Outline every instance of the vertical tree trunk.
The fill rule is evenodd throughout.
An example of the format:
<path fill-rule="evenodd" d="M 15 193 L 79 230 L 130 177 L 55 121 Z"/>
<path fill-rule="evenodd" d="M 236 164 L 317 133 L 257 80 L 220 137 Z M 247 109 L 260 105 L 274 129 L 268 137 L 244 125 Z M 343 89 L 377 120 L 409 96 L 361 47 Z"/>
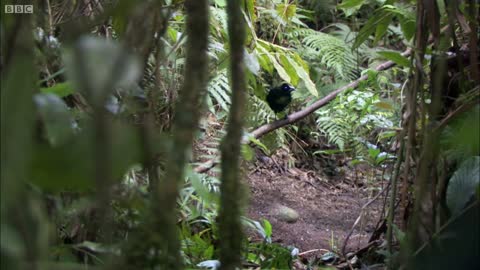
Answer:
<path fill-rule="evenodd" d="M 187 0 L 185 3 L 187 15 L 186 31 L 188 38 L 185 76 L 185 80 L 179 96 L 179 101 L 176 107 L 171 149 L 168 149 L 169 155 L 166 165 L 166 176 L 159 184 L 155 202 L 157 206 L 155 228 L 161 245 L 160 256 L 160 269 L 182 269 L 182 260 L 180 254 L 180 244 L 177 233 L 176 223 L 177 219 L 176 204 L 179 183 L 184 179 L 184 168 L 188 160 L 195 130 L 197 129 L 200 116 L 201 103 L 207 84 L 208 55 L 207 57 L 208 42 L 209 18 L 208 14 L 209 8 L 207 0 Z"/>
<path fill-rule="evenodd" d="M 43 204 L 27 191 L 26 181 L 29 180 L 32 155 L 34 144 L 35 109 L 32 97 L 36 89 L 37 71 L 35 67 L 35 45 L 33 35 L 33 17 L 29 14 L 10 14 L 4 13 L 5 4 L 33 4 L 27 0 L 20 1 L 1 1 L 2 33 L 0 59 L 0 115 L 1 146 L 0 151 L 0 207 L 0 222 L 2 229 L 6 228 L 11 229 L 5 234 L 2 230 L 2 246 L 4 242 L 3 236 L 17 236 L 18 240 L 14 240 L 16 252 L 4 252 L 3 247 L 0 257 L 1 269 L 25 269 L 22 265 L 28 265 L 28 269 L 40 269 L 38 262 L 45 259 L 48 245 L 48 229 L 45 224 Z"/>
<path fill-rule="evenodd" d="M 246 101 L 246 84 L 243 59 L 244 55 L 244 47 L 246 31 L 241 6 L 242 1 L 234 0 L 228 0 L 227 5 L 229 42 L 231 51 L 230 63 L 231 73 L 232 103 L 229 116 L 227 134 L 222 143 L 221 150 L 222 159 L 221 164 L 222 175 L 221 194 L 220 223 L 220 247 L 221 269 L 230 269 L 241 268 L 241 255 L 242 229 L 240 219 L 240 197 L 241 192 L 240 173 L 240 156 L 242 132 L 242 128 L 244 121 L 244 109 Z"/>
<path fill-rule="evenodd" d="M 438 31 L 440 23 L 438 8 L 434 1 L 428 1 L 426 7 L 432 7 L 424 9 L 425 16 L 430 18 L 428 30 L 433 35 L 434 47 L 438 54 L 433 56 L 430 65 L 430 89 L 429 93 L 431 102 L 426 113 L 428 114 L 428 124 L 424 127 L 421 152 L 418 162 L 414 187 L 414 207 L 412 216 L 409 222 L 408 235 L 408 243 L 409 253 L 407 269 L 418 269 L 416 262 L 419 258 L 410 259 L 412 255 L 420 246 L 423 242 L 428 241 L 435 230 L 434 222 L 435 218 L 435 207 L 432 192 L 435 192 L 437 163 L 439 150 L 438 142 L 439 138 L 438 124 L 437 122 L 441 108 L 442 90 L 443 79 L 446 75 L 446 57 L 442 54 L 446 51 L 448 42 L 444 42 L 449 39 Z M 421 65 L 417 64 L 417 73 L 424 72 Z M 423 83 L 416 85 L 417 89 L 423 89 Z M 424 33 L 424 38 L 427 34 L 428 33 Z"/>

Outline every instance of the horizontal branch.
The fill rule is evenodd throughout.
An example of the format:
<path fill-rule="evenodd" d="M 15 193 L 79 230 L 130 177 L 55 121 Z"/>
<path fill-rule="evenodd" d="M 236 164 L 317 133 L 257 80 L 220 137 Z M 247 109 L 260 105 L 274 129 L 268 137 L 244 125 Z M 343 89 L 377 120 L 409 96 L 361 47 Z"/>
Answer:
<path fill-rule="evenodd" d="M 299 111 L 292 113 L 285 118 L 260 126 L 250 133 L 255 138 L 259 138 L 277 129 L 290 124 L 297 122 L 302 119 L 324 106 L 334 99 L 338 94 L 346 90 L 351 88 L 355 88 L 363 81 L 368 80 L 368 75 L 364 75 L 356 80 L 346 85 L 335 90 L 319 100 Z M 200 173 L 204 173 L 215 167 L 218 163 L 217 159 L 212 159 L 202 164 L 195 168 L 195 172 Z M 377 71 L 381 71 L 389 69 L 396 65 L 393 61 L 386 61 L 379 65 L 374 69 Z M 409 48 L 400 55 L 404 56 L 408 56 L 412 53 L 412 49 Z M 241 142 L 244 144 L 249 143 L 248 137 Z"/>

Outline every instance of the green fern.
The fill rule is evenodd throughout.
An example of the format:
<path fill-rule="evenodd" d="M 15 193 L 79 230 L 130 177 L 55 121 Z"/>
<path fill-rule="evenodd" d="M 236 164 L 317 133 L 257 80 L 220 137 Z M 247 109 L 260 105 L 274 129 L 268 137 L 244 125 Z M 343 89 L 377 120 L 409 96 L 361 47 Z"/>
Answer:
<path fill-rule="evenodd" d="M 350 46 L 344 41 L 334 36 L 309 29 L 299 29 L 293 30 L 292 35 L 302 39 L 302 44 L 304 45 L 305 49 L 303 53 L 305 56 L 313 61 L 317 60 L 328 68 L 334 70 L 341 78 L 346 80 L 355 78 L 354 68 L 357 66 L 356 56 L 352 52 Z"/>
<path fill-rule="evenodd" d="M 394 114 L 390 112 L 379 111 L 376 107 L 380 100 L 378 96 L 366 89 L 362 92 L 356 90 L 342 94 L 328 106 L 316 112 L 318 117 L 316 121 L 319 131 L 325 135 L 329 143 L 335 144 L 342 152 L 348 148 L 352 150 L 355 155 L 362 155 L 366 153 L 368 141 L 362 138 L 368 137 L 372 130 L 390 128 L 393 126 L 393 122 L 388 118 Z"/>
<path fill-rule="evenodd" d="M 212 113 L 215 113 L 215 105 L 218 105 L 223 111 L 227 112 L 229 111 L 229 107 L 231 103 L 230 94 L 230 87 L 227 73 L 226 68 L 218 73 L 218 75 L 211 79 L 208 86 L 207 91 L 208 89 L 207 103 L 209 104 L 209 108 Z"/>

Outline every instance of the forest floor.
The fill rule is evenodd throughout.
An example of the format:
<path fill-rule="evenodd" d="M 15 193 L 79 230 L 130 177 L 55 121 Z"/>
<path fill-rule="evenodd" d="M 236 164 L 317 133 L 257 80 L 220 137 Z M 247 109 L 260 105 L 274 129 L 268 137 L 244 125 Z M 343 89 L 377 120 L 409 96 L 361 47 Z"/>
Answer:
<path fill-rule="evenodd" d="M 258 161 L 257 165 L 250 169 L 247 179 L 250 191 L 249 205 L 247 216 L 255 220 L 267 219 L 273 226 L 272 242 L 281 244 L 285 246 L 294 246 L 302 252 L 324 254 L 327 250 L 340 254 L 344 241 L 361 212 L 362 206 L 371 200 L 387 183 L 366 184 L 366 173 L 359 173 L 355 174 L 351 168 L 346 168 L 344 173 L 332 177 L 328 177 L 312 170 L 297 168 L 284 169 L 277 164 L 268 166 Z M 366 208 L 362 221 L 355 228 L 348 241 L 346 251 L 354 251 L 366 246 L 370 237 L 382 215 L 384 200 L 384 194 Z M 278 206 L 285 206 L 294 210 L 299 214 L 299 218 L 293 223 L 285 222 L 278 214 Z M 355 175 L 360 175 L 358 182 L 363 184 L 355 185 Z"/>

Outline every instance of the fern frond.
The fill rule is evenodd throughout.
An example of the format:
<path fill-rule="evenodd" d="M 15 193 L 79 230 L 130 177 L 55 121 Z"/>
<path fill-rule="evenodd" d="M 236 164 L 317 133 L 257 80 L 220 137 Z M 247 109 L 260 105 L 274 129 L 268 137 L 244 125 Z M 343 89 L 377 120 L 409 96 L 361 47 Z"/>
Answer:
<path fill-rule="evenodd" d="M 212 98 L 221 108 L 221 109 L 228 113 L 231 102 L 230 97 L 230 87 L 228 79 L 227 71 L 225 70 L 220 71 L 217 76 L 213 77 L 210 81 L 207 90 L 210 98 Z"/>
<path fill-rule="evenodd" d="M 356 56 L 352 52 L 350 46 L 343 40 L 329 34 L 328 34 L 308 29 L 297 28 L 299 29 L 292 31 L 292 35 L 302 39 L 302 43 L 306 48 L 305 54 L 313 60 L 318 59 L 320 63 L 333 70 L 343 79 L 351 79 L 355 78 L 354 68 L 357 66 Z"/>

